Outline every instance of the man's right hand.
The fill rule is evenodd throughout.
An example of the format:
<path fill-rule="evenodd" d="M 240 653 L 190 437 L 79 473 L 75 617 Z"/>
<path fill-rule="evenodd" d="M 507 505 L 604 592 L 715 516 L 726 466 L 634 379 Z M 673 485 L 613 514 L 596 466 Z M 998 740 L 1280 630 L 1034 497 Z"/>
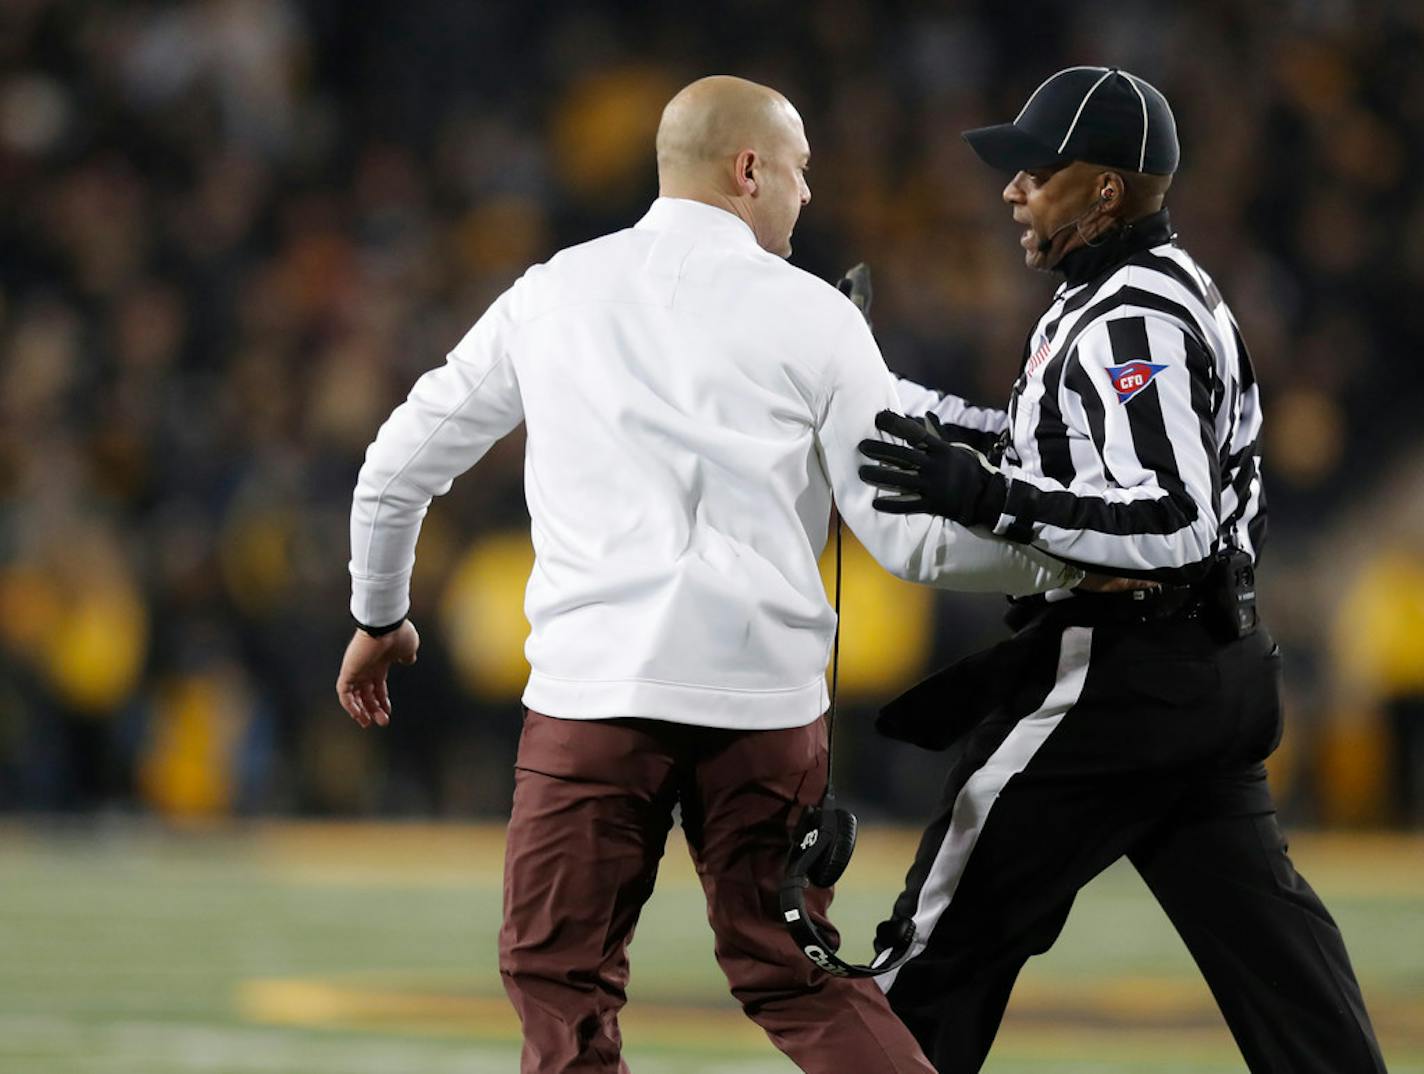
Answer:
<path fill-rule="evenodd" d="M 407 619 L 395 631 L 375 637 L 357 628 L 347 647 L 342 663 L 336 687 L 340 703 L 354 721 L 363 728 L 388 725 L 392 710 L 387 684 L 387 672 L 393 663 L 408 665 L 415 663 L 419 644 L 419 635 L 413 624 Z"/>

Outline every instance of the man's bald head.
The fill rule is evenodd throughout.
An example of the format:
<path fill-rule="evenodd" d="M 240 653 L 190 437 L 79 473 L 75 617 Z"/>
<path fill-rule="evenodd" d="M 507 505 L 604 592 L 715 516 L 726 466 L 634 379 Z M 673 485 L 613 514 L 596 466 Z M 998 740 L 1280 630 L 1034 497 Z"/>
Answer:
<path fill-rule="evenodd" d="M 801 207 L 811 197 L 803 175 L 810 154 L 801 118 L 789 101 L 776 90 L 741 78 L 720 75 L 702 78 L 683 88 L 665 107 L 657 133 L 656 148 L 660 191 L 663 196 L 696 200 L 721 207 L 747 221 L 763 248 L 786 256 L 790 249 L 790 235 Z"/>
<path fill-rule="evenodd" d="M 769 87 L 733 76 L 718 75 L 702 78 L 684 87 L 664 108 L 655 143 L 660 180 L 729 160 L 745 148 L 761 148 L 801 127 L 799 115 L 783 95 Z"/>

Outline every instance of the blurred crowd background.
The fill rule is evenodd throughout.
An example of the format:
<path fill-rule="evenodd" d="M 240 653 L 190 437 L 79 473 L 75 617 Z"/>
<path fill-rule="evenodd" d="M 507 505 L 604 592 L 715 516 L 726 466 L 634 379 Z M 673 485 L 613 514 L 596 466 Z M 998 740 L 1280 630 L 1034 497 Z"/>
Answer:
<path fill-rule="evenodd" d="M 1290 820 L 1325 825 L 1424 825 L 1424 208 L 1424 5 L 1359 0 L 1019 3 L 724 0 L 721 4 L 344 0 L 8 0 L 0 6 L 0 811 L 203 818 L 266 813 L 497 816 L 507 811 L 523 664 L 522 588 L 530 556 L 521 485 L 522 435 L 511 436 L 431 510 L 420 548 L 412 616 L 424 631 L 420 663 L 397 678 L 390 731 L 361 734 L 338 708 L 332 684 L 348 633 L 347 515 L 361 454 L 385 415 L 523 269 L 563 246 L 635 222 L 656 192 L 651 138 L 663 103 L 685 82 L 707 73 L 735 73 L 780 87 L 802 110 L 813 152 L 812 200 L 796 233 L 794 262 L 827 278 L 864 258 L 876 272 L 876 330 L 892 369 L 987 403 L 1006 399 L 1026 333 L 1054 285 L 1025 271 L 996 177 L 959 140 L 961 129 L 1011 118 L 1039 80 L 1069 63 L 1116 63 L 1156 83 L 1174 103 L 1184 163 L 1168 202 L 1182 240 L 1213 273 L 1240 320 L 1264 388 L 1270 529 L 1261 578 L 1264 610 L 1287 655 L 1289 727 L 1272 774 Z M 842 782 L 865 814 L 921 819 L 939 782 L 939 759 L 873 740 L 865 715 L 932 667 L 998 635 L 1002 602 L 919 592 L 881 575 L 853 542 L 847 553 Z"/>

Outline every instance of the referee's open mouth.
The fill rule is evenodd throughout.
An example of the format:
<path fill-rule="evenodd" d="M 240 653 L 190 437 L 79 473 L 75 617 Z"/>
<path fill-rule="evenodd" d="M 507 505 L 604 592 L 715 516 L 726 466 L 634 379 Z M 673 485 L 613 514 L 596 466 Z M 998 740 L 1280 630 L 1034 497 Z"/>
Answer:
<path fill-rule="evenodd" d="M 1030 219 L 1022 219 L 1018 212 L 1014 212 L 1012 216 L 1015 223 L 1025 227 L 1020 239 L 1020 245 L 1026 250 L 1036 251 L 1039 243 L 1039 236 Z"/>

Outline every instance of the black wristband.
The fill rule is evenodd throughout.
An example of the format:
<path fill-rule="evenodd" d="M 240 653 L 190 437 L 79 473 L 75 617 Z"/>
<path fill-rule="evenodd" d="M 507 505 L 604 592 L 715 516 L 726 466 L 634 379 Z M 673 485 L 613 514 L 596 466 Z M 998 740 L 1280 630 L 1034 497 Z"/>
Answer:
<path fill-rule="evenodd" d="M 370 626 L 355 620 L 357 628 L 372 637 L 380 637 L 395 631 L 406 621 L 406 617 L 403 616 L 395 622 L 385 626 L 377 627 Z"/>

